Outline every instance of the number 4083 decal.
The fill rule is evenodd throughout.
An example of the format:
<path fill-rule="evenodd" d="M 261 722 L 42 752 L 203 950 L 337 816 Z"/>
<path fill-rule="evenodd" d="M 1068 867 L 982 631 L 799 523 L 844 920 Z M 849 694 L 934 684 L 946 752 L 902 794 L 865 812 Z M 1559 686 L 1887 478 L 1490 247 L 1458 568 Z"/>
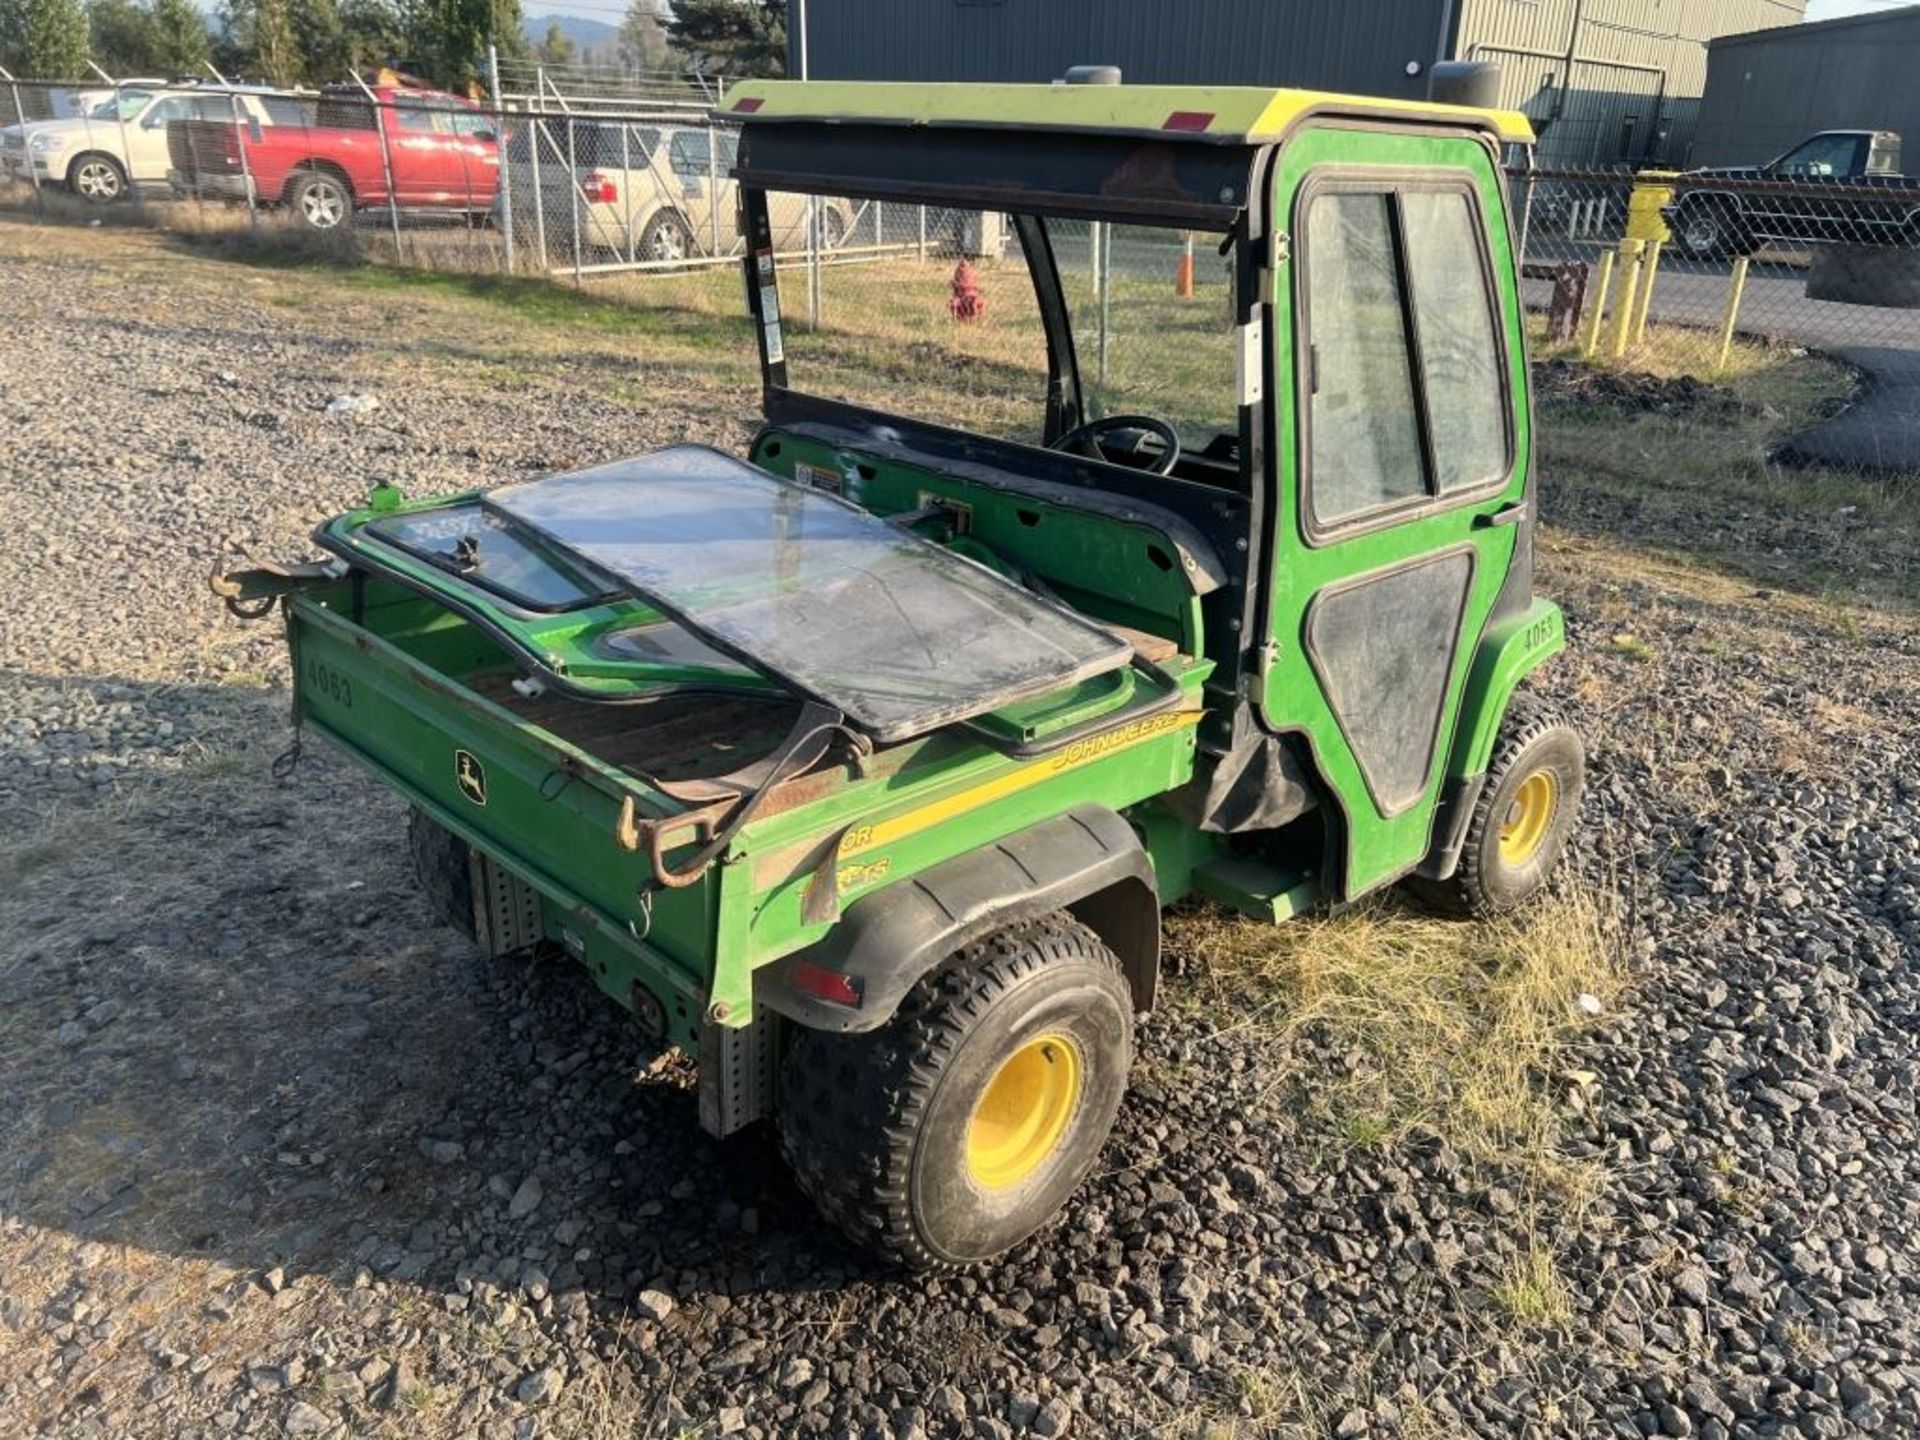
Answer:
<path fill-rule="evenodd" d="M 344 709 L 350 709 L 354 706 L 351 682 L 347 677 L 323 662 L 311 658 L 306 665 L 307 680 L 312 691 Z"/>

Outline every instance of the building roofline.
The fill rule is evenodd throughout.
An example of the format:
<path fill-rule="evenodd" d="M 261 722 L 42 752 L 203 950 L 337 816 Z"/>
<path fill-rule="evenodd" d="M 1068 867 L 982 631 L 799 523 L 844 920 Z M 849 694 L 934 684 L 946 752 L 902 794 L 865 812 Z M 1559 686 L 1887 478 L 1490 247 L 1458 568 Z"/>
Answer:
<path fill-rule="evenodd" d="M 1823 35 L 1842 29 L 1883 24 L 1890 20 L 1920 20 L 1920 2 L 1902 8 L 1856 14 L 1819 21 L 1803 21 L 1798 24 L 1774 27 L 1719 36 L 1708 40 L 1708 49 L 1790 37 L 1796 39 L 1808 38 L 1813 31 Z"/>

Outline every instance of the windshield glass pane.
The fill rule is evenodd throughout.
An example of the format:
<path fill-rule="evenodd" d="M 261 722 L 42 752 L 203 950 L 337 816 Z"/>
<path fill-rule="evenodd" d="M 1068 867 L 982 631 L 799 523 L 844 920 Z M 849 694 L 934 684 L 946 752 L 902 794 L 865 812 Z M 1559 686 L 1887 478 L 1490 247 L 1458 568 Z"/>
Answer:
<path fill-rule="evenodd" d="M 366 531 L 440 567 L 471 580 L 518 605 L 537 610 L 567 609 L 608 595 L 614 588 L 607 578 L 594 575 L 541 540 L 474 501 L 372 521 Z"/>
<path fill-rule="evenodd" d="M 781 336 L 792 389 L 993 437 L 1037 445 L 1043 441 L 1048 377 L 1047 344 L 1032 276 L 1014 217 L 1002 213 L 771 191 L 766 195 L 780 289 Z M 1070 320 L 1088 418 L 1140 412 L 1172 423 L 1187 449 L 1201 449 L 1218 433 L 1238 433 L 1230 273 L 1219 234 L 1191 233 L 1192 295 L 1182 293 L 1190 233 L 1142 225 L 1046 220 Z"/>
<path fill-rule="evenodd" d="M 1048 220 L 1047 225 L 1072 328 L 1083 394 L 1089 417 L 1140 413 L 1170 422 L 1187 450 L 1200 450 L 1218 434 L 1238 435 L 1231 258 L 1220 253 L 1224 234 L 1105 222 Z"/>
<path fill-rule="evenodd" d="M 490 503 L 601 569 L 629 581 L 637 593 L 810 696 L 834 707 L 884 742 L 906 738 L 1126 665 L 1131 650 L 1116 637 L 986 570 L 826 493 L 791 484 L 716 450 L 681 446 L 592 469 L 489 491 Z"/>

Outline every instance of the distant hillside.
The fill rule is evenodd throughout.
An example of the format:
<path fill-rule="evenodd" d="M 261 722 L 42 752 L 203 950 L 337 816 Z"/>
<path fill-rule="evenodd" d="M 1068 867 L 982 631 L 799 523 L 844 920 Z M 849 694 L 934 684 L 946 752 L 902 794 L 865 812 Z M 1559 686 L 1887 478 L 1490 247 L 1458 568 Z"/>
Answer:
<path fill-rule="evenodd" d="M 550 26 L 556 24 L 573 43 L 577 52 L 583 53 L 611 47 L 618 35 L 618 26 L 598 20 L 566 15 L 527 16 L 523 21 L 523 30 L 529 42 L 537 47 L 543 41 Z"/>

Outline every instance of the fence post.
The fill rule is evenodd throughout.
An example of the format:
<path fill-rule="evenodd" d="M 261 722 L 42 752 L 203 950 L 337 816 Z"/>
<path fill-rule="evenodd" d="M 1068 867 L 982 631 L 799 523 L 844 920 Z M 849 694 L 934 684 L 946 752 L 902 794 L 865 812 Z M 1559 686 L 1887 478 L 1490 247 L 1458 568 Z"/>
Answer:
<path fill-rule="evenodd" d="M 1108 358 L 1110 323 L 1110 295 L 1112 226 L 1105 222 L 1100 222 L 1099 271 L 1100 321 L 1098 368 L 1099 382 L 1104 390 L 1108 379 Z"/>
<path fill-rule="evenodd" d="M 1519 260 L 1524 265 L 1530 234 L 1530 222 L 1535 190 L 1535 160 L 1533 149 L 1530 145 L 1525 150 L 1525 168 L 1519 232 Z"/>
<path fill-rule="evenodd" d="M 632 200 L 631 123 L 623 118 L 621 122 L 622 154 L 622 175 L 621 188 L 623 212 L 622 217 L 622 231 L 627 240 L 626 260 L 630 264 L 635 263 L 637 242 L 634 234 Z"/>
<path fill-rule="evenodd" d="M 1718 368 L 1724 371 L 1728 364 L 1738 316 L 1747 282 L 1750 259 L 1744 255 L 1734 259 L 1728 297 L 1720 328 L 1718 359 Z"/>
<path fill-rule="evenodd" d="M 708 153 L 707 201 L 709 213 L 709 254 L 716 257 L 721 254 L 720 235 L 720 214 L 718 182 L 717 153 L 721 130 L 710 120 L 707 131 Z"/>
<path fill-rule="evenodd" d="M 356 74 L 355 81 L 373 107 L 383 166 L 383 176 L 387 194 L 390 226 L 395 245 L 396 260 L 400 259 L 401 237 L 388 132 L 382 103 L 365 81 Z"/>
<path fill-rule="evenodd" d="M 1591 359 L 1597 348 L 1614 268 L 1615 252 L 1609 249 L 1601 252 L 1598 280 L 1590 297 L 1591 308 L 1580 345 L 1580 351 L 1583 358 Z"/>
<path fill-rule="evenodd" d="M 30 132 L 24 110 L 20 87 L 16 78 L 4 68 L 0 66 L 0 76 L 9 86 L 13 101 L 17 123 L 21 128 L 27 172 L 33 189 L 36 213 L 41 213 L 43 205 L 37 171 L 34 163 Z"/>
<path fill-rule="evenodd" d="M 820 271 L 820 236 L 822 207 L 818 196 L 810 197 L 807 224 L 808 317 L 810 331 L 820 327 L 823 304 L 823 290 Z"/>
<path fill-rule="evenodd" d="M 1646 242 L 1646 253 L 1632 325 L 1631 343 L 1636 346 L 1642 343 L 1648 319 L 1650 303 L 1663 251 L 1663 242 L 1657 238 Z"/>
<path fill-rule="evenodd" d="M 505 106 L 501 85 L 497 47 L 490 43 L 487 52 L 489 83 L 495 118 L 495 141 L 500 161 L 498 184 L 502 217 L 501 229 L 504 252 L 504 270 L 510 276 L 515 270 L 514 239 L 514 219 L 511 184 L 511 168 Z"/>
<path fill-rule="evenodd" d="M 577 156 L 575 120 L 570 113 L 567 117 L 567 157 L 572 230 L 572 262 L 574 285 L 579 289 L 583 284 L 581 271 L 582 257 L 581 201 L 582 197 Z"/>
<path fill-rule="evenodd" d="M 920 208 L 920 263 L 923 265 L 927 263 L 927 207 L 923 205 Z"/>
<path fill-rule="evenodd" d="M 240 159 L 249 218 L 249 230 L 258 231 L 257 203 L 251 174 L 246 131 L 250 122 L 242 111 L 237 93 L 229 91 L 230 106 L 235 126 L 235 143 Z M 190 128 L 187 133 L 192 135 L 198 133 Z"/>
<path fill-rule="evenodd" d="M 1638 286 L 1641 278 L 1646 241 L 1637 239 L 1622 240 L 1619 248 L 1621 273 L 1619 293 L 1612 317 L 1608 350 L 1611 358 L 1617 360 L 1624 356 L 1631 334 L 1633 317 L 1638 301 Z"/>
<path fill-rule="evenodd" d="M 122 102 L 121 83 L 110 76 L 90 59 L 87 65 L 104 81 L 115 88 L 115 116 L 121 144 L 120 162 L 123 168 L 126 189 L 124 198 L 133 203 L 138 203 L 138 187 L 133 174 L 132 149 L 128 140 Z M 29 149 L 29 163 L 31 166 L 31 153 Z"/>
<path fill-rule="evenodd" d="M 544 96 L 536 90 L 536 97 L 542 111 L 530 111 L 528 120 L 537 250 L 539 268 L 544 278 L 549 271 L 549 258 L 547 254 L 544 209 L 544 187 L 541 175 L 540 159 L 541 143 L 545 136 L 544 115 Z"/>

